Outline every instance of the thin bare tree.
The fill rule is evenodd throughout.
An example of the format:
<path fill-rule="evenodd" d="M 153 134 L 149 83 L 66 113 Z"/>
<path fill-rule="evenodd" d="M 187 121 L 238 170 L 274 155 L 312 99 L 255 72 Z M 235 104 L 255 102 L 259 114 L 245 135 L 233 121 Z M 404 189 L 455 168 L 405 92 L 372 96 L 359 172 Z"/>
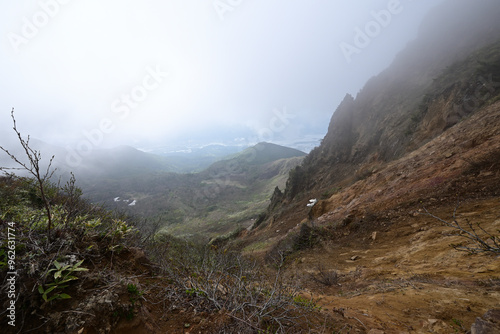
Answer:
<path fill-rule="evenodd" d="M 26 155 L 28 162 L 23 162 L 1 145 L 0 148 L 3 151 L 14 161 L 22 167 L 15 168 L 0 167 L 1 171 L 10 170 L 25 170 L 31 174 L 35 178 L 48 219 L 48 237 L 50 242 L 50 233 L 52 226 L 52 218 L 50 200 L 47 195 L 46 188 L 47 183 L 53 175 L 56 169 L 51 169 L 54 156 L 52 156 L 47 167 L 44 171 L 40 164 L 42 157 L 40 151 L 34 149 L 29 146 L 30 137 L 28 135 L 27 139 L 24 139 L 19 131 L 18 131 L 14 114 L 14 108 L 12 108 L 11 115 L 13 122 L 13 128 Z"/>

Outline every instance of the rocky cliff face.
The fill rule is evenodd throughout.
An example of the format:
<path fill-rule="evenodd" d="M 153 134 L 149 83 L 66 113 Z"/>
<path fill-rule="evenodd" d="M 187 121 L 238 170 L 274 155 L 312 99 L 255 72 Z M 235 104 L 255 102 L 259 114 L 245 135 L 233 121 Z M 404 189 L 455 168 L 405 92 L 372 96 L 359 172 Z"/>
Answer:
<path fill-rule="evenodd" d="M 332 116 L 328 131 L 321 145 L 313 150 L 300 166 L 291 173 L 284 195 L 288 203 L 299 195 L 307 196 L 311 193 L 323 193 L 334 187 L 345 186 L 367 176 L 381 164 L 397 159 L 423 145 L 494 99 L 500 92 L 500 45 L 497 41 L 500 37 L 500 4 L 494 1 L 471 1 L 448 1 L 434 10 L 423 23 L 418 38 L 399 54 L 389 68 L 369 81 L 356 97 L 347 94 Z"/>

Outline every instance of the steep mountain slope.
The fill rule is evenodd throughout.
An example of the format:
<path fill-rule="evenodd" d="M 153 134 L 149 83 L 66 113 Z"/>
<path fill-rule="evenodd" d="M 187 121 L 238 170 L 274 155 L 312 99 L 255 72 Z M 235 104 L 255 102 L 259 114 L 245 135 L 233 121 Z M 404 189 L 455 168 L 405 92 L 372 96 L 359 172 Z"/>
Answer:
<path fill-rule="evenodd" d="M 455 1 L 451 6 L 457 9 L 451 13 L 443 13 L 444 7 L 438 7 L 423 24 L 419 37 L 402 52 L 388 69 L 370 80 L 355 98 L 347 95 L 332 116 L 328 131 L 320 146 L 316 148 L 308 155 L 303 164 L 292 173 L 285 191 L 286 202 L 290 202 L 301 192 L 303 197 L 326 193 L 332 189 L 347 185 L 370 172 L 375 166 L 394 160 L 419 147 L 477 110 L 483 105 L 491 102 L 497 94 L 500 80 L 499 59 L 499 45 L 496 41 L 500 35 L 500 7 L 497 2 L 487 1 L 474 2 L 466 1 Z M 481 23 L 475 22 L 477 17 L 482 17 Z M 468 27 L 467 34 L 463 33 L 464 26 Z"/>
<path fill-rule="evenodd" d="M 339 190 L 329 198 L 320 201 L 308 212 L 304 200 L 296 211 L 289 210 L 263 224 L 246 238 L 245 251 L 250 254 L 285 252 L 293 269 L 299 274 L 296 279 L 308 288 L 306 295 L 316 297 L 327 312 L 341 313 L 346 319 L 359 319 L 367 330 L 376 329 L 383 333 L 465 333 L 475 321 L 489 310 L 497 309 L 500 296 L 500 264 L 498 254 L 461 252 L 450 245 L 474 247 L 474 242 L 466 237 L 469 233 L 477 233 L 484 242 L 493 246 L 500 232 L 500 100 L 482 108 L 472 116 L 446 131 L 418 149 L 399 159 L 378 167 L 371 175 Z M 448 222 L 457 222 L 464 230 L 448 226 L 438 219 L 427 214 L 425 210 Z M 498 333 L 499 327 L 491 331 L 477 333 Z"/>
<path fill-rule="evenodd" d="M 298 273 L 296 279 L 309 287 L 305 295 L 317 297 L 328 312 L 340 314 L 346 319 L 356 319 L 368 333 L 442 333 L 465 332 L 487 311 L 498 307 L 500 268 L 497 255 L 485 253 L 472 255 L 455 250 L 450 244 L 470 247 L 475 243 L 464 237 L 476 231 L 486 244 L 493 245 L 498 239 L 500 218 L 498 214 L 500 190 L 500 24 L 500 4 L 492 1 L 469 2 L 457 1 L 446 4 L 457 9 L 451 12 L 440 6 L 425 21 L 418 39 L 408 45 L 389 68 L 369 81 L 356 97 L 347 95 L 333 115 L 327 134 L 321 144 L 306 157 L 303 163 L 291 172 L 284 192 L 276 191 L 264 217 L 255 229 L 237 241 L 245 253 L 270 257 L 277 254 L 288 254 L 291 267 Z M 426 210 L 443 220 L 458 222 L 465 230 L 460 231 L 427 214 Z M 312 208 L 306 206 L 313 197 L 319 200 Z"/>

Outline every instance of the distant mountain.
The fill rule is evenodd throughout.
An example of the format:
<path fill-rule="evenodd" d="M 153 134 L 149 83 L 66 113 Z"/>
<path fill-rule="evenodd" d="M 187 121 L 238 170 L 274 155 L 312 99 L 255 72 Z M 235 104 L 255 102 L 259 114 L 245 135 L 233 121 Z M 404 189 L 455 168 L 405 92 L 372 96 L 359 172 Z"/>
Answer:
<path fill-rule="evenodd" d="M 168 158 L 141 151 L 129 146 L 121 146 L 113 148 L 96 148 L 84 154 L 46 143 L 40 140 L 34 138 L 30 140 L 30 147 L 40 152 L 42 156 L 41 165 L 45 170 L 52 156 L 54 156 L 52 167 L 57 169 L 57 175 L 66 175 L 72 172 L 81 180 L 98 177 L 111 177 L 115 178 L 126 177 L 143 173 L 175 171 L 177 167 Z M 25 154 L 19 142 L 12 141 L 3 146 L 22 161 L 25 161 Z M 17 167 L 5 154 L 0 154 L 0 165 L 11 167 Z"/>
<path fill-rule="evenodd" d="M 167 172 L 134 173 L 128 176 L 120 174 L 97 177 L 83 183 L 84 192 L 94 201 L 144 217 L 159 217 L 164 224 L 167 231 L 176 235 L 195 234 L 213 236 L 230 231 L 237 226 L 250 226 L 254 220 L 269 204 L 269 199 L 277 187 L 284 187 L 290 170 L 301 162 L 306 153 L 297 150 L 269 143 L 260 143 L 241 152 L 214 163 L 206 169 L 198 173 L 183 174 Z"/>
<path fill-rule="evenodd" d="M 145 173 L 175 171 L 175 167 L 170 160 L 164 157 L 149 153 L 143 152 L 132 147 L 128 146 L 120 146 L 110 149 L 102 149 L 94 150 L 91 155 L 82 160 L 81 164 L 75 168 L 76 173 L 84 178 L 97 176 L 118 178 L 123 177 L 131 177 L 131 176 Z"/>
<path fill-rule="evenodd" d="M 287 147 L 284 145 L 279 145 L 268 143 L 260 143 L 252 147 L 217 144 L 212 144 L 199 147 L 179 147 L 176 149 L 160 147 L 146 150 L 147 152 L 166 157 L 166 161 L 171 165 L 173 171 L 181 173 L 185 173 L 200 172 L 207 168 L 218 161 L 225 160 L 240 156 L 240 159 L 247 160 L 253 164 L 258 164 L 273 161 L 278 159 L 305 155 L 305 153 L 299 150 Z M 309 142 L 305 142 L 304 145 L 313 145 Z M 253 157 L 257 153 L 258 156 Z"/>
<path fill-rule="evenodd" d="M 262 142 L 254 146 L 245 150 L 237 155 L 236 159 L 245 161 L 251 164 L 256 165 L 263 164 L 277 160 L 282 159 L 305 156 L 307 154 L 296 149 L 295 149 L 274 144 L 270 143 Z"/>
<path fill-rule="evenodd" d="M 271 143 L 261 142 L 236 154 L 228 156 L 224 159 L 213 164 L 206 171 L 223 168 L 229 165 L 233 166 L 240 165 L 244 166 L 255 165 L 262 165 L 277 160 L 298 157 L 302 157 L 306 155 L 306 153 L 295 149 L 274 144 Z"/>
<path fill-rule="evenodd" d="M 210 166 L 213 163 L 225 158 L 230 155 L 240 152 L 247 147 L 242 146 L 238 146 L 218 144 L 212 144 L 199 147 L 179 147 L 175 149 L 162 147 L 153 148 L 148 150 L 148 152 L 163 156 L 167 159 L 174 168 L 176 172 L 183 173 L 199 172 Z"/>

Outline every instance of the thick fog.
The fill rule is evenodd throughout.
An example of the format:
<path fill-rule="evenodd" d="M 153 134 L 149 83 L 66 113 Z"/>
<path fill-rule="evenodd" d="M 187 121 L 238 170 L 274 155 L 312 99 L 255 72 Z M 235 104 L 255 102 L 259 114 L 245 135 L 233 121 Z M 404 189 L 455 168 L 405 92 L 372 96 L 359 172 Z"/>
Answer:
<path fill-rule="evenodd" d="M 220 141 L 248 143 L 259 141 L 297 140 L 325 134 L 330 117 L 346 93 L 356 94 L 367 80 L 388 66 L 398 51 L 416 36 L 420 21 L 428 10 L 443 1 L 429 0 L 334 1 L 196 0 L 145 1 L 115 0 L 41 0 L 37 1 L 5 1 L 0 4 L 0 127 L 2 143 L 7 143 L 6 136 L 12 135 L 10 113 L 14 106 L 19 129 L 25 134 L 68 149 L 85 150 L 122 144 L 144 148 L 179 141 L 195 140 L 209 142 Z"/>

